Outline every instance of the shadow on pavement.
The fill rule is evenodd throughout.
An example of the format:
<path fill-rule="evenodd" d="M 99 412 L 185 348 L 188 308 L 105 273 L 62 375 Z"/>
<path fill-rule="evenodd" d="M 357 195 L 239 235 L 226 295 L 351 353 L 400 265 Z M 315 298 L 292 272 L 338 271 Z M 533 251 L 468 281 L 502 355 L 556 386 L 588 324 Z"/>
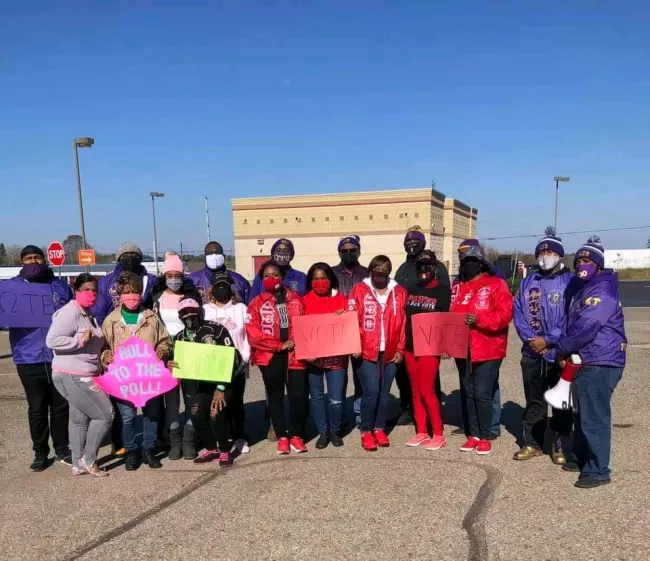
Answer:
<path fill-rule="evenodd" d="M 524 408 L 519 404 L 512 401 L 508 401 L 502 406 L 501 417 L 501 422 L 502 424 L 510 434 L 514 436 L 519 446 L 523 446 L 523 416 Z"/>

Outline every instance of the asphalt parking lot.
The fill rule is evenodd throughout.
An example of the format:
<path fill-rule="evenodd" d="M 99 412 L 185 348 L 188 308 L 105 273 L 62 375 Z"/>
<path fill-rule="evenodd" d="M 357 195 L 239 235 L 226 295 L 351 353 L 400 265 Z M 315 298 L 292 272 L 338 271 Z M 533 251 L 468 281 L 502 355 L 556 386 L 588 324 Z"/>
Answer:
<path fill-rule="evenodd" d="M 371 454 L 361 450 L 356 431 L 346 437 L 344 448 L 315 451 L 312 440 L 308 454 L 277 457 L 274 445 L 263 440 L 263 389 L 259 373 L 253 371 L 247 390 L 249 431 L 256 442 L 250 454 L 239 458 L 228 471 L 213 465 L 197 467 L 190 462 L 163 460 L 163 469 L 129 473 L 109 460 L 110 477 L 99 480 L 87 476 L 72 478 L 69 468 L 57 464 L 37 475 L 27 470 L 32 457 L 23 392 L 10 359 L 6 333 L 0 333 L 0 540 L 5 560 L 139 559 L 372 560 L 432 559 L 453 560 L 640 560 L 649 558 L 650 489 L 645 469 L 650 457 L 646 444 L 650 407 L 647 389 L 647 368 L 650 361 L 650 309 L 627 309 L 628 366 L 614 397 L 613 484 L 593 490 L 574 489 L 575 474 L 563 472 L 546 457 L 519 463 L 511 460 L 520 431 L 523 400 L 517 340 L 511 336 L 509 355 L 501 370 L 503 432 L 489 457 L 459 452 L 460 438 L 448 436 L 458 421 L 458 379 L 452 363 L 445 361 L 441 379 L 446 396 L 444 412 L 449 448 L 436 452 L 407 449 L 405 443 L 412 433 L 402 426 L 392 432 L 392 447 Z"/>

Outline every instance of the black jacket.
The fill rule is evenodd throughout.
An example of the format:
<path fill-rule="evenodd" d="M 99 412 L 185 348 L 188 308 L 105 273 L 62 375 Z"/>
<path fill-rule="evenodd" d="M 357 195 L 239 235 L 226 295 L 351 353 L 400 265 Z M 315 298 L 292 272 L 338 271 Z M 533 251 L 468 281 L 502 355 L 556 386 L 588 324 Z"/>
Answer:
<path fill-rule="evenodd" d="M 443 312 L 448 312 L 451 304 L 451 291 L 449 287 L 435 281 L 435 286 L 412 286 L 407 289 L 408 295 L 405 308 L 406 318 L 406 348 L 409 352 L 414 350 L 413 343 L 412 320 L 412 316 L 420 313 Z"/>
<path fill-rule="evenodd" d="M 418 286 L 418 281 L 416 269 L 416 259 L 407 259 L 398 269 L 395 276 L 395 281 L 408 290 L 411 286 Z M 441 261 L 438 261 L 437 266 L 437 278 L 440 284 L 449 288 L 451 288 L 449 274 L 447 268 Z"/>
<path fill-rule="evenodd" d="M 349 269 L 341 263 L 338 265 L 332 268 L 339 282 L 339 290 L 345 297 L 349 296 L 353 286 L 362 281 L 368 277 L 368 269 L 365 267 L 358 264 L 352 269 Z"/>

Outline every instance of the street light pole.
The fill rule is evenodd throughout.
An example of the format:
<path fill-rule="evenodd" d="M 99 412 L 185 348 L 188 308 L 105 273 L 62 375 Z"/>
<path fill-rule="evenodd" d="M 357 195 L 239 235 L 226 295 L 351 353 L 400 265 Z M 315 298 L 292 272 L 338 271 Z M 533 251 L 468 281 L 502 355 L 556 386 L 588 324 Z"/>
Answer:
<path fill-rule="evenodd" d="M 563 176 L 554 176 L 555 186 L 555 199 L 554 226 L 557 233 L 558 213 L 559 188 L 559 182 L 569 182 L 571 177 Z"/>
<path fill-rule="evenodd" d="M 158 192 L 151 192 L 150 194 L 152 202 L 153 224 L 154 246 L 154 261 L 157 274 L 158 272 L 158 255 L 157 230 L 156 221 L 155 202 L 155 198 L 164 198 L 164 193 Z"/>
<path fill-rule="evenodd" d="M 209 209 L 208 198 L 206 195 L 205 199 L 206 217 L 207 238 L 208 244 L 211 240 L 210 229 L 210 220 Z"/>
<path fill-rule="evenodd" d="M 82 187 L 81 181 L 78 148 L 90 148 L 94 143 L 94 139 L 89 137 L 80 137 L 73 140 L 77 185 L 78 202 L 79 208 L 82 243 L 82 248 L 87 250 L 87 242 L 85 228 L 85 223 L 83 206 Z M 90 268 L 86 265 L 86 273 Z"/>

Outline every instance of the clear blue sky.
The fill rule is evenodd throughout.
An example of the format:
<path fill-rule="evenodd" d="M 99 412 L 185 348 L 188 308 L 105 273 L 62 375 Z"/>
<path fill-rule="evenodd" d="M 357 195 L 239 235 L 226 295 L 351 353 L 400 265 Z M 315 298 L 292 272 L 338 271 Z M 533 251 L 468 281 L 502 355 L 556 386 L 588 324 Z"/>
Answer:
<path fill-rule="evenodd" d="M 427 186 L 434 179 L 439 190 L 478 208 L 480 238 L 541 232 L 553 220 L 554 175 L 570 175 L 573 182 L 561 186 L 559 230 L 592 230 L 649 224 L 650 182 L 650 6 L 644 0 L 513 2 L 437 2 L 430 0 L 223 1 L 219 2 L 131 2 L 116 1 L 4 2 L 0 22 L 0 239 L 6 243 L 45 243 L 79 231 L 72 138 L 87 135 L 96 138 L 95 148 L 81 151 L 88 240 L 102 251 L 114 250 L 121 241 L 134 240 L 150 251 L 152 244 L 150 190 L 164 191 L 168 196 L 157 205 L 160 249 L 177 248 L 181 242 L 195 251 L 205 244 L 204 196 L 210 196 L 213 236 L 232 248 L 230 198 Z M 650 229 L 600 234 L 607 248 L 644 247 Z M 530 248 L 534 239 L 488 242 L 503 248 Z M 566 245 L 572 250 L 589 236 L 565 235 Z"/>

